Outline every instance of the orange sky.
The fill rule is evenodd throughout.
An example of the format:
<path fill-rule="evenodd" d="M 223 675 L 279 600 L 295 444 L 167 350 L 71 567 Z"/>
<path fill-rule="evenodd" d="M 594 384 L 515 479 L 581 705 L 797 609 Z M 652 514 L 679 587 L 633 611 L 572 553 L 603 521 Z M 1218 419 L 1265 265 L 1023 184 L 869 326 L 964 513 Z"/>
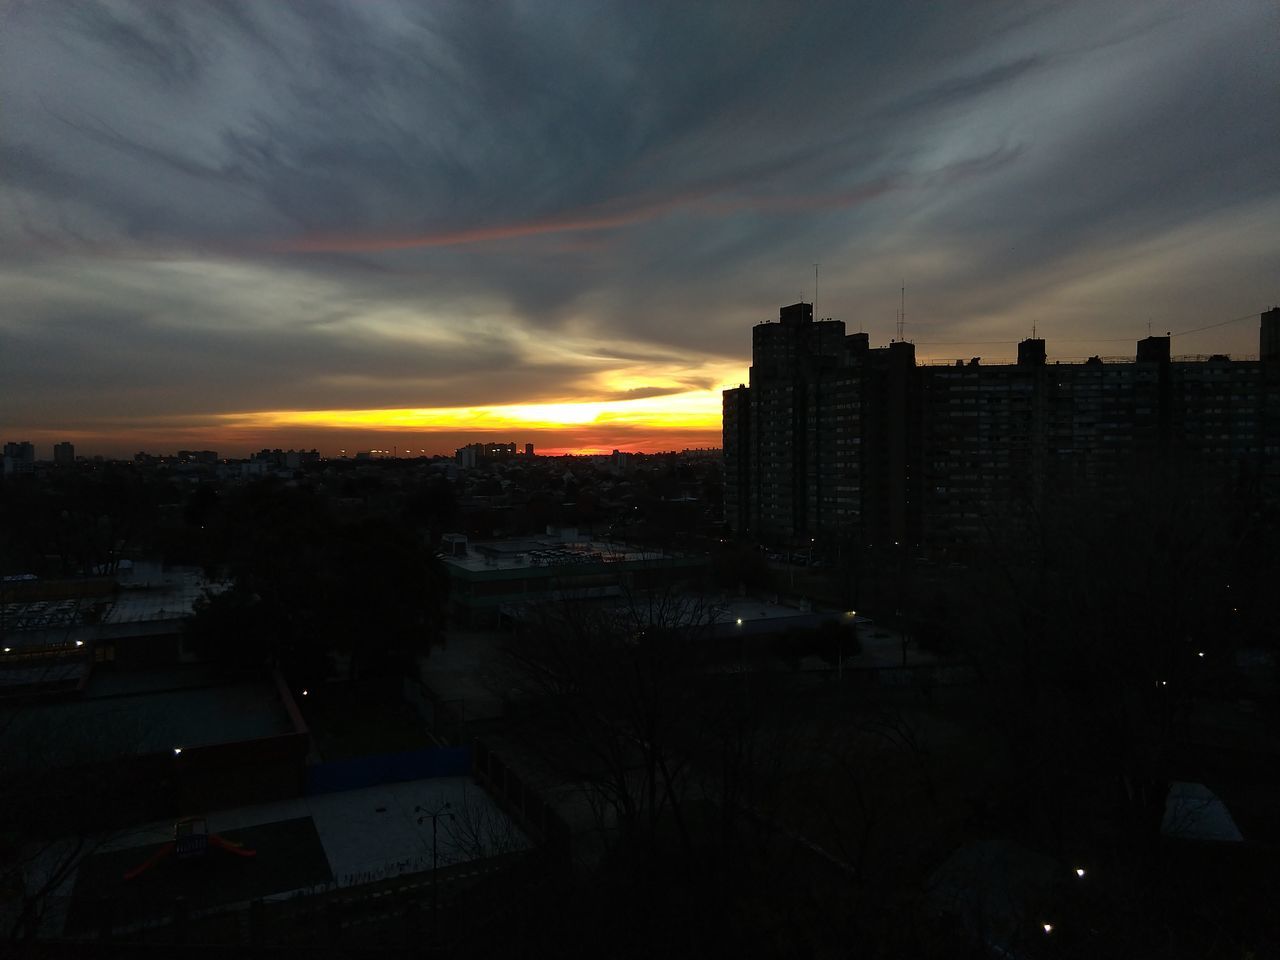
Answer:
<path fill-rule="evenodd" d="M 721 434 L 718 424 L 713 430 L 675 429 L 662 431 L 628 427 L 568 427 L 561 429 L 531 429 L 515 426 L 509 429 L 475 430 L 412 430 L 366 427 L 358 429 L 316 426 L 291 429 L 251 427 L 229 427 L 220 429 L 140 430 L 88 433 L 84 430 L 27 432 L 20 437 L 36 443 L 38 459 L 52 459 L 52 445 L 66 439 L 75 445 L 77 455 L 128 458 L 140 451 L 156 454 L 171 454 L 180 449 L 214 449 L 223 457 L 238 458 L 263 448 L 317 449 L 326 457 L 350 456 L 359 451 L 395 449 L 398 456 L 452 454 L 459 446 L 476 442 L 515 442 L 522 451 L 525 443 L 533 443 L 538 454 L 547 455 L 608 453 L 615 449 L 633 452 L 654 452 L 721 446 Z"/>
<path fill-rule="evenodd" d="M 69 439 L 83 455 L 128 456 L 135 452 L 170 453 L 180 449 L 214 449 L 224 456 L 236 457 L 264 447 L 317 448 L 327 457 L 375 449 L 418 454 L 450 454 L 459 446 L 473 442 L 534 443 L 537 451 L 545 454 L 609 452 L 614 449 L 646 452 L 720 446 L 720 391 L 699 390 L 642 399 L 417 409 L 259 411 L 211 415 L 195 426 L 173 421 L 118 422 L 87 428 L 35 431 L 30 434 L 40 458 L 51 456 L 52 443 Z"/>

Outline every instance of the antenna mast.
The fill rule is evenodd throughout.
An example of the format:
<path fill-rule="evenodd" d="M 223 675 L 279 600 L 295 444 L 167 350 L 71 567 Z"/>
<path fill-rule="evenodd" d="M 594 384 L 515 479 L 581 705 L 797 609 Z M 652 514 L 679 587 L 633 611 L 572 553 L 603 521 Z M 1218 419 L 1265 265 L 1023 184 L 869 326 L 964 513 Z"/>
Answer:
<path fill-rule="evenodd" d="M 903 282 L 900 293 L 900 308 L 897 314 L 897 340 L 902 341 L 904 336 L 905 314 L 905 280 Z"/>
<path fill-rule="evenodd" d="M 814 262 L 814 290 L 813 303 L 814 319 L 816 320 L 820 319 L 817 314 L 816 304 L 818 296 L 819 274 L 819 262 Z"/>

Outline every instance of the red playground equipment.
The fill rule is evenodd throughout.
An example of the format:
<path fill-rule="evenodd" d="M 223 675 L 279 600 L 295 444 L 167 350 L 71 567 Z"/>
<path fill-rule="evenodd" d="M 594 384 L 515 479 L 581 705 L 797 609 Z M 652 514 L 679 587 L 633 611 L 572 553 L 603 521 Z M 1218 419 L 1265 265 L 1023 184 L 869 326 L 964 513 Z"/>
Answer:
<path fill-rule="evenodd" d="M 174 840 L 165 843 L 147 860 L 123 874 L 122 880 L 130 881 L 175 854 L 180 861 L 206 857 L 211 846 L 241 857 L 253 858 L 257 851 L 244 848 L 243 844 L 209 833 L 205 819 L 194 817 L 176 821 L 174 828 Z"/>

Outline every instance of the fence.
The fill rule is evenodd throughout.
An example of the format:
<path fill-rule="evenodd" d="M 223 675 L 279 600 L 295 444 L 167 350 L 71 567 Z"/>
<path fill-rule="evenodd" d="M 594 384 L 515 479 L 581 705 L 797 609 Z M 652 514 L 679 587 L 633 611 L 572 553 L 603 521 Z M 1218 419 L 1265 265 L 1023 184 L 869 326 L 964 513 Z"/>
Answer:
<path fill-rule="evenodd" d="M 475 757 L 473 772 L 476 778 L 498 802 L 505 813 L 514 819 L 525 832 L 547 848 L 553 858 L 564 864 L 571 862 L 572 836 L 568 825 L 555 811 L 482 741 L 477 740 L 474 745 Z"/>
<path fill-rule="evenodd" d="M 457 907 L 468 895 L 514 869 L 540 872 L 539 861 L 526 850 L 466 863 L 425 869 L 351 886 L 335 881 L 287 893 L 246 901 L 206 906 L 179 896 L 127 903 L 108 898 L 77 902 L 64 895 L 47 898 L 39 933 L 46 943 L 79 943 L 82 949 L 86 940 L 102 946 L 179 944 L 192 947 L 266 946 L 310 946 L 332 949 L 344 944 L 380 944 L 420 949 L 425 941 L 446 942 L 458 929 Z M 79 916 L 75 923 L 66 923 L 73 912 Z"/>
<path fill-rule="evenodd" d="M 415 709 L 427 730 L 438 743 L 453 745 L 461 745 L 467 742 L 463 700 L 443 701 L 437 698 L 420 682 L 405 678 L 402 691 L 404 700 Z"/>

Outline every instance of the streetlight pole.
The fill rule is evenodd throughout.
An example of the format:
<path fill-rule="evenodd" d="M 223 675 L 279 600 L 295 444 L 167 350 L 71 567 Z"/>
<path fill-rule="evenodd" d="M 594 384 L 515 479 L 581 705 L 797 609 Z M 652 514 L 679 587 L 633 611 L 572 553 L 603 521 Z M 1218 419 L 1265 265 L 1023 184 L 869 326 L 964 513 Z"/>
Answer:
<path fill-rule="evenodd" d="M 838 682 L 842 682 L 843 676 L 843 628 L 838 628 L 837 633 L 837 678 Z M 854 625 L 856 622 L 856 611 L 849 611 L 850 623 L 851 629 L 856 629 Z"/>
<path fill-rule="evenodd" d="M 420 826 L 429 817 L 432 823 L 432 935 L 433 941 L 437 935 L 438 911 L 438 890 L 437 877 L 438 855 L 437 841 L 438 833 L 438 819 L 442 816 L 446 816 L 450 819 L 454 819 L 454 814 L 449 812 L 450 802 L 445 802 L 442 806 L 433 811 L 426 811 L 420 806 L 415 807 L 415 811 L 421 814 L 417 821 Z"/>

